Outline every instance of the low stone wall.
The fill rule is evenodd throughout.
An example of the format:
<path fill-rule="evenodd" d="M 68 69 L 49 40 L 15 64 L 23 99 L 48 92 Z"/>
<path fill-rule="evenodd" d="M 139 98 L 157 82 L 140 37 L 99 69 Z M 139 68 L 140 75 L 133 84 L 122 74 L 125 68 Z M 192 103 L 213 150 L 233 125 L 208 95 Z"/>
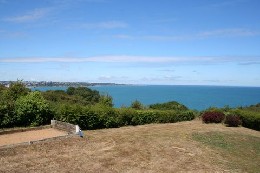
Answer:
<path fill-rule="evenodd" d="M 63 122 L 55 120 L 51 120 L 51 127 L 54 128 L 61 130 L 66 131 L 70 134 L 75 134 L 76 132 L 76 125 L 75 125 L 68 123 Z"/>

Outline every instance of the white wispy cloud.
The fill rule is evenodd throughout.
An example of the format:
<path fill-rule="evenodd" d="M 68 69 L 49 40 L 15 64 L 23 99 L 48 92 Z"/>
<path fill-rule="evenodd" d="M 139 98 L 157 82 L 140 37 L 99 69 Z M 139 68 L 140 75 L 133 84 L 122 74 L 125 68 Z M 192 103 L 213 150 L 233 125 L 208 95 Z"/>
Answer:
<path fill-rule="evenodd" d="M 95 56 L 97 57 L 77 58 L 40 58 L 36 57 L 30 58 L 6 58 L 0 59 L 0 62 L 19 63 L 32 63 L 51 62 L 63 62 L 67 63 L 72 62 L 93 62 L 120 63 L 134 63 L 138 62 L 149 63 L 153 63 L 173 62 L 177 62 L 183 60 L 182 58 L 174 57 L 155 57 L 135 56 Z"/>
<path fill-rule="evenodd" d="M 222 29 L 207 31 L 201 32 L 197 34 L 197 37 L 200 38 L 219 37 L 236 37 L 249 36 L 253 36 L 260 35 L 260 32 L 248 30 L 248 29 L 239 28 L 235 28 L 233 29 Z"/>
<path fill-rule="evenodd" d="M 260 31 L 255 31 L 247 29 L 241 28 L 233 28 L 229 29 L 219 29 L 206 31 L 198 32 L 193 34 L 175 35 L 137 35 L 121 34 L 115 35 L 112 37 L 120 39 L 137 40 L 143 40 L 162 41 L 176 41 L 195 40 L 201 39 L 220 38 L 240 37 L 247 37 L 258 36 L 260 35 Z"/>
<path fill-rule="evenodd" d="M 127 23 L 120 21 L 107 21 L 103 22 L 93 23 L 88 23 L 80 24 L 79 28 L 80 26 L 80 28 L 91 29 L 112 29 L 121 28 L 125 28 L 129 25 Z"/>
<path fill-rule="evenodd" d="M 27 34 L 25 32 L 13 31 L 1 30 L 0 28 L 0 38 L 24 38 Z"/>
<path fill-rule="evenodd" d="M 208 7 L 215 7 L 213 8 L 225 7 L 232 6 L 240 3 L 244 3 L 248 1 L 249 0 L 226 0 L 224 1 L 218 1 L 215 3 L 211 3 L 213 4 L 208 5 Z"/>
<path fill-rule="evenodd" d="M 131 56 L 121 55 L 117 56 L 115 55 L 113 56 L 100 56 L 80 58 L 71 57 L 71 58 L 67 57 L 51 58 L 35 57 L 25 58 L 19 57 L 21 58 L 0 58 L 0 62 L 11 63 L 41 63 L 50 62 L 73 63 L 88 62 L 105 63 L 155 63 L 160 63 L 193 64 L 206 64 L 229 63 L 236 63 L 240 65 L 260 64 L 260 56 L 212 56 L 190 57 L 163 57 L 141 56 Z"/>
<path fill-rule="evenodd" d="M 192 38 L 194 37 L 184 35 L 180 36 L 161 35 L 142 35 L 137 36 L 125 34 L 119 34 L 112 36 L 115 38 L 121 39 L 134 40 L 143 40 L 160 41 L 170 41 L 187 40 Z"/>
<path fill-rule="evenodd" d="M 19 15 L 15 16 L 9 17 L 4 18 L 3 20 L 9 22 L 20 23 L 33 22 L 43 18 L 47 16 L 52 10 L 52 8 L 38 8 L 36 9 L 35 9 L 24 14 Z"/>

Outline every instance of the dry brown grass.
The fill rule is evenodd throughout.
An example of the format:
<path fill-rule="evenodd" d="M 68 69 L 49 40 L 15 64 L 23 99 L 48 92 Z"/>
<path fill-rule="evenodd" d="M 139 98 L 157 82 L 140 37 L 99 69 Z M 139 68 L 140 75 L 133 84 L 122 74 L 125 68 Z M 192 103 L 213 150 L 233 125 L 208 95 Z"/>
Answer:
<path fill-rule="evenodd" d="M 134 172 L 132 173 L 141 172 L 253 172 L 259 168 L 260 158 L 259 150 L 254 148 L 250 148 L 253 158 L 245 162 L 239 162 L 239 165 L 232 167 L 236 155 L 229 151 L 220 147 L 212 146 L 199 140 L 194 139 L 194 134 L 201 134 L 216 133 L 225 134 L 226 136 L 234 134 L 239 137 L 239 135 L 253 137 L 257 148 L 260 144 L 260 133 L 243 127 L 235 128 L 225 127 L 220 124 L 202 124 L 199 120 L 188 122 L 184 122 L 172 124 L 156 124 L 132 127 L 126 127 L 115 129 L 106 129 L 90 131 L 85 131 L 85 138 L 73 137 L 66 139 L 59 139 L 31 145 L 19 146 L 11 148 L 0 149 L 0 172 Z M 253 170 L 247 169 L 249 161 L 257 165 Z"/>

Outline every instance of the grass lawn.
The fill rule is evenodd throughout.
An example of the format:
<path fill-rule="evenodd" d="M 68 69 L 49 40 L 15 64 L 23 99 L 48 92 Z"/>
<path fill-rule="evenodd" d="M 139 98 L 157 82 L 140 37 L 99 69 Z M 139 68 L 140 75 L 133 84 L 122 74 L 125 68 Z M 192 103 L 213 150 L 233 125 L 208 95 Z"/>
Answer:
<path fill-rule="evenodd" d="M 107 129 L 88 131 L 84 131 L 85 138 L 73 137 L 66 139 L 59 139 L 30 145 L 20 146 L 9 148 L 0 148 L 0 172 L 259 172 L 260 168 L 260 132 L 240 127 L 236 128 L 226 127 L 221 124 L 204 124 L 197 120 L 177 123 L 171 124 L 154 124 L 139 126 L 132 126 L 114 129 Z"/>

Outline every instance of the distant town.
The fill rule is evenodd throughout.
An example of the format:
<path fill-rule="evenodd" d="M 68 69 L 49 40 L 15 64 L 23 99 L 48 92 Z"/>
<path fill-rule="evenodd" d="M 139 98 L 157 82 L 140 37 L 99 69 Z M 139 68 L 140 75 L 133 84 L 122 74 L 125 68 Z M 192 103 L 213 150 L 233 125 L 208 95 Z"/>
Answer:
<path fill-rule="evenodd" d="M 34 87 L 51 86 L 56 86 L 77 87 L 86 87 L 90 86 L 105 85 L 122 85 L 124 84 L 107 83 L 97 83 L 81 82 L 62 82 L 46 81 L 20 81 L 27 87 Z M 17 81 L 0 81 L 0 85 L 5 85 L 3 86 L 9 87 L 10 84 Z"/>

